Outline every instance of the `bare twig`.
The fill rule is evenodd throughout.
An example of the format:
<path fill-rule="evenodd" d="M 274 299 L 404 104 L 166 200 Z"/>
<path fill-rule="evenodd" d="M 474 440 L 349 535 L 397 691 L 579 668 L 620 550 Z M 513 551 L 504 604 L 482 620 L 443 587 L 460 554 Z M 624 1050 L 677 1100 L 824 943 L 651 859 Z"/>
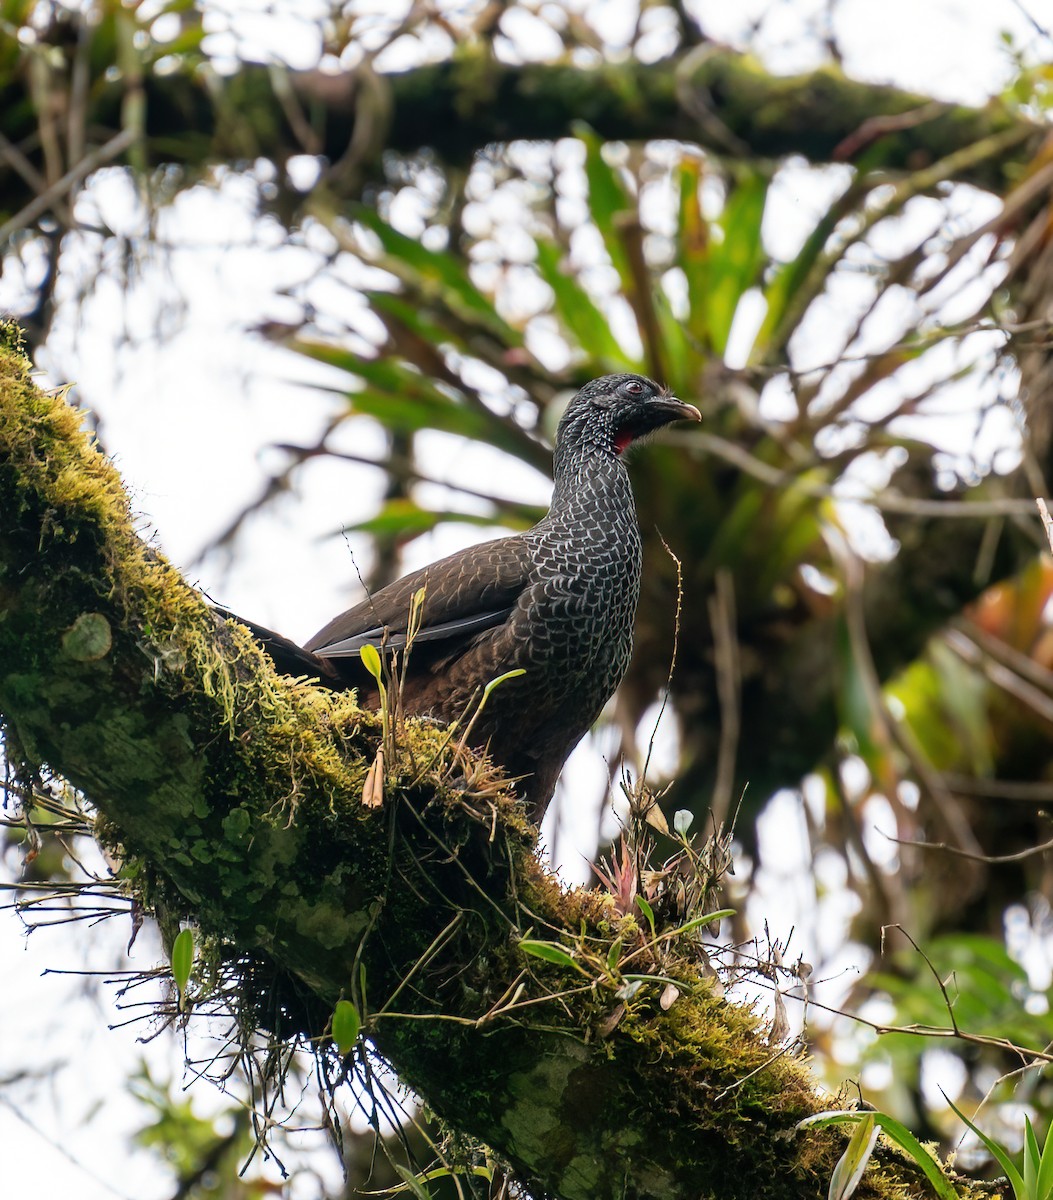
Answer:
<path fill-rule="evenodd" d="M 845 161 L 850 159 L 865 147 L 886 134 L 914 128 L 940 115 L 945 107 L 941 102 L 932 101 L 913 110 L 896 114 L 887 114 L 871 117 L 863 121 L 852 134 L 845 138 L 834 148 L 831 157 L 833 161 Z"/>
<path fill-rule="evenodd" d="M 681 561 L 671 549 L 660 530 L 655 529 L 666 552 L 674 564 L 676 575 L 676 602 L 674 619 L 673 642 L 667 679 L 661 704 L 650 739 L 647 753 L 640 778 L 640 786 L 644 786 L 659 726 L 668 703 L 677 660 L 683 597 L 683 582 Z"/>
<path fill-rule="evenodd" d="M 729 569 L 721 567 L 715 573 L 715 590 L 709 601 L 709 613 L 712 632 L 720 713 L 720 736 L 715 779 L 710 809 L 715 828 L 719 828 L 726 819 L 732 801 L 736 760 L 741 726 L 741 675 L 733 576 Z"/>
<path fill-rule="evenodd" d="M 954 796 L 944 783 L 938 771 L 932 767 L 905 724 L 897 720 L 888 707 L 870 649 L 866 628 L 862 594 L 863 565 L 847 547 L 843 557 L 846 587 L 845 615 L 853 656 L 871 711 L 887 738 L 899 748 L 928 794 L 941 818 L 954 836 L 959 846 L 976 854 L 982 854 L 982 849 Z"/>
<path fill-rule="evenodd" d="M 105 144 L 83 158 L 59 179 L 31 201 L 0 227 L 0 246 L 14 233 L 30 224 L 66 195 L 90 173 L 118 156 L 131 146 L 138 136 L 134 129 L 126 128 L 116 135 Z"/>
<path fill-rule="evenodd" d="M 978 854 L 944 843 L 936 843 L 897 838 L 885 832 L 884 836 L 896 844 L 923 850 L 943 852 L 987 864 L 1001 864 L 1018 862 L 1053 849 L 1053 839 L 1039 845 L 1015 853 L 1002 855 L 988 855 Z"/>
<path fill-rule="evenodd" d="M 871 505 L 883 512 L 921 517 L 979 519 L 997 516 L 1033 515 L 1035 505 L 1029 500 L 1009 498 L 978 501 L 934 500 L 904 496 L 894 490 L 885 490 L 867 495 L 848 497 L 829 486 L 805 480 L 794 470 L 780 469 L 762 461 L 731 441 L 712 434 L 692 432 L 692 443 L 739 468 L 771 487 L 786 487 L 791 481 L 806 494 L 817 498 L 850 499 L 858 503 Z"/>
<path fill-rule="evenodd" d="M 1053 724 L 1053 699 L 1049 694 L 1025 679 L 1015 670 L 994 658 L 960 629 L 950 629 L 944 635 L 944 643 L 962 659 L 974 666 L 979 667 L 991 682 L 1027 706 L 1042 719 Z"/>

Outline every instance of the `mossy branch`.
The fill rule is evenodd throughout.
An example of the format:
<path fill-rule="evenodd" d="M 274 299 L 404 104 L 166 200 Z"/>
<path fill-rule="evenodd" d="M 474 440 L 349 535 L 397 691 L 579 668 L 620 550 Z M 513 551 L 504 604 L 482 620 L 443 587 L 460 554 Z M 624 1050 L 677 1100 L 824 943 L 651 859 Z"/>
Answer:
<path fill-rule="evenodd" d="M 749 1010 L 722 1000 L 691 953 L 664 955 L 661 972 L 678 980 L 679 1000 L 663 1011 L 658 983 L 617 998 L 610 946 L 632 932 L 598 893 L 565 893 L 537 866 L 527 825 L 491 769 L 446 745 L 440 729 L 408 725 L 386 770 L 383 805 L 369 810 L 361 804 L 362 785 L 380 739 L 379 719 L 358 709 L 352 695 L 331 693 L 276 676 L 245 630 L 219 619 L 163 558 L 138 537 L 118 475 L 93 446 L 64 398 L 37 390 L 10 326 L 0 333 L 0 707 L 11 760 L 22 773 L 53 769 L 86 792 L 113 838 L 202 929 L 249 958 L 276 964 L 296 984 L 298 1003 L 280 1005 L 284 1031 L 318 1039 L 341 997 L 355 997 L 373 1043 L 448 1122 L 495 1147 L 533 1193 L 592 1200 L 619 1197 L 813 1197 L 823 1192 L 845 1137 L 831 1130 L 794 1133 L 795 1122 L 822 1107 L 804 1063 L 784 1048 L 770 1045 L 763 1025 Z M 869 1172 L 861 1196 L 925 1196 L 918 1171 L 888 1151 Z M 567 946 L 575 966 L 525 955 L 517 946 L 527 933 Z M 246 1007 L 274 1014 L 277 1006 L 258 995 Z M 366 968 L 370 1008 L 357 986 Z"/>
<path fill-rule="evenodd" d="M 365 180 L 380 178 L 382 152 L 413 154 L 427 148 L 449 165 L 463 167 L 490 145 L 516 139 L 553 140 L 571 135 L 582 120 L 606 138 L 623 140 L 678 139 L 730 156 L 777 159 L 799 154 L 813 162 L 845 161 L 896 172 L 913 171 L 990 138 L 1005 138 L 1003 151 L 981 161 L 964 160 L 953 178 L 1001 193 L 1019 177 L 1043 140 L 1045 128 L 995 101 L 981 109 L 942 102 L 897 88 L 848 79 L 833 65 L 788 78 L 771 74 L 753 57 L 714 44 L 652 64 L 629 60 L 586 69 L 563 63 L 507 65 L 481 50 L 465 50 L 453 60 L 386 75 L 305 71 L 276 76 L 273 65 L 242 64 L 232 76 L 216 76 L 189 58 L 184 69 L 146 74 L 142 80 L 144 141 L 136 141 L 134 155 L 149 164 L 186 166 L 190 178 L 219 160 L 235 165 L 262 156 L 281 165 L 294 155 L 322 153 L 333 163 L 346 163 L 350 152 L 356 169 L 339 173 L 343 190 L 354 194 Z M 104 136 L 124 130 L 126 83 L 101 54 L 93 62 L 84 126 Z M 0 132 L 15 146 L 35 146 L 38 103 L 28 90 L 29 71 L 14 71 L 0 89 Z M 39 199 L 22 174 L 0 162 L 1 212 L 10 215 Z M 53 79 L 56 108 L 70 103 L 60 93 L 71 85 L 60 71 Z"/>

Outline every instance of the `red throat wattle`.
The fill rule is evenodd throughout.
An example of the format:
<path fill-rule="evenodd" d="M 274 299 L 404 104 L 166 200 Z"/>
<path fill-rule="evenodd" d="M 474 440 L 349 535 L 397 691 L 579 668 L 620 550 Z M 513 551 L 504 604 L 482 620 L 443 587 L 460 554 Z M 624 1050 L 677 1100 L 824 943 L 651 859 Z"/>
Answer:
<path fill-rule="evenodd" d="M 617 430 L 614 436 L 614 448 L 617 454 L 621 455 L 631 443 L 633 439 L 633 435 L 628 430 Z"/>

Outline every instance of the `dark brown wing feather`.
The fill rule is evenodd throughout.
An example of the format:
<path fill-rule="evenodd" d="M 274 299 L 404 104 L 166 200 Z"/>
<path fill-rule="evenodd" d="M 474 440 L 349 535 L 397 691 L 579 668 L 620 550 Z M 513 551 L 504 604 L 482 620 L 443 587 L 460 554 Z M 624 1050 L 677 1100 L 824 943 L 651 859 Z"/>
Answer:
<path fill-rule="evenodd" d="M 469 643 L 482 632 L 505 622 L 530 579 L 532 556 L 525 540 L 512 536 L 467 548 L 393 582 L 333 619 L 307 642 L 305 648 L 325 659 L 357 657 L 365 643 L 397 649 L 404 644 L 413 598 L 422 587 L 425 592 L 420 630 L 415 641 L 445 643 L 441 655 L 448 657 L 458 643 Z"/>

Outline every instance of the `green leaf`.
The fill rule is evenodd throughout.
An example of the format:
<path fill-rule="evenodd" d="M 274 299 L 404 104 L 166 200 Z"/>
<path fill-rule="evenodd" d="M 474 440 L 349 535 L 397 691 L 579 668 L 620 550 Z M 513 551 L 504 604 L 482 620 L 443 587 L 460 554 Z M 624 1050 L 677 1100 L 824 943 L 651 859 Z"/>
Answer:
<path fill-rule="evenodd" d="M 609 371 L 640 370 L 642 365 L 626 353 L 612 333 L 606 318 L 588 293 L 572 276 L 561 269 L 561 250 L 555 243 L 540 238 L 536 244 L 538 269 L 541 276 L 553 291 L 555 315 L 589 358 Z"/>
<path fill-rule="evenodd" d="M 484 689 L 480 706 L 480 711 L 485 702 L 496 688 L 509 679 L 525 675 L 527 670 L 521 668 L 517 668 L 504 673 L 488 682 Z"/>
<path fill-rule="evenodd" d="M 424 1191 L 424 1184 L 437 1180 L 447 1178 L 455 1179 L 464 1176 L 471 1176 L 492 1182 L 494 1173 L 493 1169 L 485 1166 L 475 1166 L 464 1168 L 436 1167 L 430 1170 L 414 1173 L 404 1166 L 395 1166 L 398 1173 L 406 1182 L 398 1188 L 392 1189 L 393 1192 L 412 1190 L 413 1194 L 419 1196 L 421 1192 L 430 1197 L 430 1193 Z M 414 1183 L 421 1189 L 419 1192 Z"/>
<path fill-rule="evenodd" d="M 443 312 L 439 309 L 425 309 L 411 302 L 403 295 L 387 291 L 365 290 L 363 294 L 372 309 L 376 310 L 387 325 L 387 318 L 397 320 L 424 340 L 437 348 L 444 344 L 455 344 L 460 348 L 464 348 L 464 339 L 458 332 L 442 324 Z"/>
<path fill-rule="evenodd" d="M 426 400 L 449 400 L 435 386 L 434 381 L 396 357 L 370 356 L 359 354 L 345 347 L 316 339 L 302 337 L 295 340 L 292 345 L 298 352 L 352 374 L 393 399 L 408 396 L 422 403 Z"/>
<path fill-rule="evenodd" d="M 390 430 L 408 434 L 431 429 L 490 444 L 542 470 L 549 466 L 549 455 L 541 444 L 515 422 L 468 398 L 451 385 L 438 386 L 435 381 L 396 357 L 370 358 L 332 344 L 314 339 L 299 338 L 289 344 L 296 352 L 345 372 L 358 381 L 365 381 L 366 387 L 318 385 L 317 391 L 343 396 L 351 415 L 372 417 Z"/>
<path fill-rule="evenodd" d="M 613 972 L 617 967 L 621 957 L 623 946 L 623 938 L 617 938 L 609 948 L 606 959 L 606 964 L 609 970 Z"/>
<path fill-rule="evenodd" d="M 924 1174 L 940 1200 L 959 1200 L 958 1192 L 949 1181 L 935 1158 L 902 1123 L 884 1112 L 867 1113 L 885 1133 L 912 1157 Z M 799 1122 L 797 1129 L 860 1122 L 864 1115 L 855 1110 L 836 1110 L 818 1113 Z"/>
<path fill-rule="evenodd" d="M 172 974 L 177 988 L 180 1011 L 184 1008 L 185 991 L 193 965 L 195 949 L 194 944 L 194 935 L 191 929 L 187 928 L 181 930 L 174 940 L 171 955 Z"/>
<path fill-rule="evenodd" d="M 360 204 L 352 208 L 353 219 L 374 233 L 380 241 L 385 254 L 378 264 L 402 280 L 411 282 L 420 289 L 426 298 L 434 298 L 441 305 L 446 304 L 459 316 L 487 330 L 510 347 L 522 346 L 522 334 L 503 319 L 493 304 L 471 280 L 463 258 L 447 251 L 428 249 L 417 239 L 406 236 L 393 228 L 373 209 Z"/>
<path fill-rule="evenodd" d="M 519 941 L 519 947 L 523 952 L 553 964 L 580 970 L 580 967 L 569 952 L 559 944 L 551 942 L 527 939 Z"/>
<path fill-rule="evenodd" d="M 1053 1121 L 1051 1119 L 1047 1132 L 1042 1151 L 1036 1185 L 1037 1200 L 1049 1200 L 1053 1195 Z"/>
<path fill-rule="evenodd" d="M 686 323 L 690 332 L 705 351 L 723 356 L 733 320 L 743 294 L 758 283 L 765 258 L 761 235 L 761 228 L 769 182 L 768 174 L 744 170 L 727 197 L 721 217 L 710 225 L 702 212 L 700 194 L 703 165 L 697 158 L 686 158 L 680 166 L 679 257 L 677 262 L 687 281 L 689 311 Z"/>
<path fill-rule="evenodd" d="M 1029 1117 L 1025 1115 L 1025 1133 L 1023 1153 L 1023 1178 L 1026 1192 L 1028 1197 L 1038 1200 L 1037 1182 L 1041 1157 L 1041 1153 L 1035 1132 Z"/>
<path fill-rule="evenodd" d="M 626 190 L 618 171 L 610 166 L 603 157 L 604 141 L 584 123 L 578 122 L 573 127 L 573 132 L 584 143 L 586 151 L 585 171 L 588 185 L 588 202 L 590 214 L 600 233 L 606 249 L 626 291 L 632 291 L 634 281 L 626 250 L 619 233 L 618 222 L 636 211 L 636 203 Z"/>
<path fill-rule="evenodd" d="M 887 1135 L 912 1157 L 925 1174 L 930 1184 L 941 1200 L 959 1200 L 957 1191 L 947 1178 L 940 1164 L 933 1154 L 926 1148 L 906 1126 L 888 1114 L 878 1112 L 874 1114 L 875 1119 Z"/>
<path fill-rule="evenodd" d="M 349 1000 L 343 999 L 337 1002 L 333 1015 L 331 1031 L 333 1041 L 342 1057 L 346 1056 L 353 1049 L 358 1037 L 362 1024 L 359 1012 L 355 1005 Z"/>
<path fill-rule="evenodd" d="M 489 440 L 495 430 L 504 426 L 500 418 L 486 410 L 468 405 L 462 397 L 440 389 L 430 379 L 395 358 L 373 359 L 321 341 L 301 337 L 291 345 L 299 353 L 343 371 L 366 383 L 367 387 L 343 389 L 323 388 L 319 390 L 336 391 L 345 396 L 349 410 L 354 414 L 374 417 L 389 429 L 410 433 L 425 429 L 436 429 L 474 439 Z"/>
<path fill-rule="evenodd" d="M 367 643 L 362 648 L 360 654 L 362 663 L 370 674 L 377 680 L 378 684 L 382 684 L 382 666 L 380 656 L 375 647 L 371 644 Z"/>
<path fill-rule="evenodd" d="M 832 1174 L 828 1192 L 828 1200 L 848 1200 L 855 1192 L 861 1180 L 878 1139 L 880 1130 L 876 1124 L 873 1113 L 867 1113 L 858 1120 L 848 1145 L 836 1165 Z"/>
<path fill-rule="evenodd" d="M 687 328 L 706 351 L 710 349 L 707 324 L 708 320 L 708 265 L 711 236 L 709 226 L 701 207 L 701 180 L 704 167 L 701 159 L 693 156 L 684 159 L 680 166 L 680 190 L 678 254 L 677 264 L 684 273 L 687 284 L 688 302 Z"/>
<path fill-rule="evenodd" d="M 657 281 L 652 293 L 653 306 L 657 317 L 660 338 L 661 354 L 664 365 L 664 382 L 683 398 L 688 399 L 696 396 L 699 377 L 699 355 L 696 347 L 689 338 L 681 318 L 675 315 L 665 291 Z"/>
<path fill-rule="evenodd" d="M 392 1166 L 403 1181 L 405 1186 L 417 1200 L 432 1200 L 432 1194 L 424 1185 L 421 1176 L 399 1163 L 393 1163 Z"/>
<path fill-rule="evenodd" d="M 359 982 L 358 994 L 360 1007 L 360 1011 L 364 1013 L 369 1013 L 367 994 L 367 971 L 365 963 L 361 962 L 359 966 Z"/>
<path fill-rule="evenodd" d="M 711 243 L 708 295 L 709 329 L 714 351 L 723 356 L 737 308 L 744 293 L 757 283 L 765 257 L 761 237 L 761 227 L 769 182 L 767 175 L 751 172 L 744 175 L 728 196 L 718 224 L 723 237 Z"/>
<path fill-rule="evenodd" d="M 954 1112 L 983 1143 L 999 1164 L 1012 1186 L 1017 1200 L 1034 1200 L 1027 1191 L 1023 1178 L 1002 1146 L 991 1138 L 964 1115 L 944 1093 L 947 1102 Z"/>
<path fill-rule="evenodd" d="M 430 531 L 443 522 L 453 522 L 481 526 L 493 526 L 494 518 L 474 513 L 449 509 L 442 511 L 427 509 L 407 498 L 396 498 L 386 502 L 378 513 L 361 521 L 340 527 L 343 532 L 361 532 L 376 536 L 396 536 L 407 541 Z"/>
<path fill-rule="evenodd" d="M 696 929 L 727 918 L 734 916 L 737 910 L 731 909 L 721 909 L 691 919 L 673 931 L 674 936 L 681 936 L 694 931 Z"/>
<path fill-rule="evenodd" d="M 646 898 L 642 895 L 636 895 L 636 903 L 647 920 L 650 930 L 652 938 L 654 938 L 656 929 L 653 908 Z"/>

